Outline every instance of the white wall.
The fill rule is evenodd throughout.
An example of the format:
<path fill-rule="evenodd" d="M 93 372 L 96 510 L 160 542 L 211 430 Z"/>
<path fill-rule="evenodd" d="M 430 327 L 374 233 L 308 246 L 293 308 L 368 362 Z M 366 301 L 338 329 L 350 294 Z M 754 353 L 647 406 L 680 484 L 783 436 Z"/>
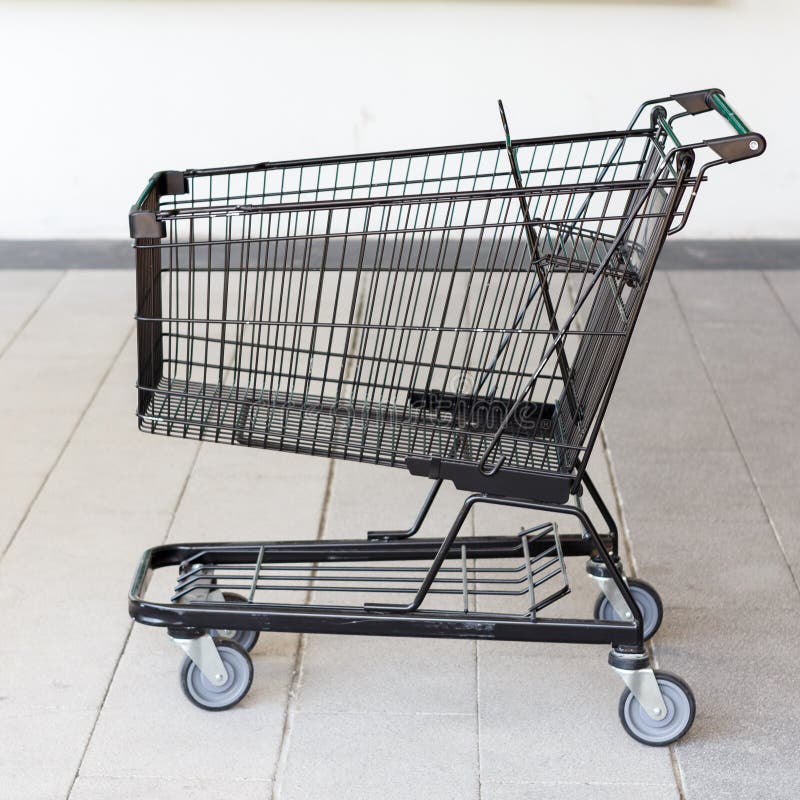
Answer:
<path fill-rule="evenodd" d="M 714 171 L 685 234 L 694 237 L 800 237 L 796 203 L 799 169 L 800 0 L 646 0 L 623 2 L 357 2 L 107 2 L 0 2 L 0 154 L 3 188 L 0 194 L 0 238 L 125 237 L 128 208 L 153 171 L 411 146 L 420 146 L 501 138 L 495 98 L 503 96 L 516 137 L 623 127 L 640 100 L 679 91 L 719 85 L 753 128 L 767 136 L 768 150 L 764 157 Z"/>

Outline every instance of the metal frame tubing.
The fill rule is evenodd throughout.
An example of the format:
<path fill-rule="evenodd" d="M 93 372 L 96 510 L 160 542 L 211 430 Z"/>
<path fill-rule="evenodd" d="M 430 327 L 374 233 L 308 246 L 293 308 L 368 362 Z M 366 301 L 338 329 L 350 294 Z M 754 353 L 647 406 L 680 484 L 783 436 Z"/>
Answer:
<path fill-rule="evenodd" d="M 217 628 L 421 637 L 434 637 L 609 644 L 623 652 L 643 653 L 643 619 L 615 560 L 585 510 L 576 507 L 474 494 L 466 498 L 446 537 L 441 540 L 420 540 L 399 543 L 354 541 L 171 545 L 153 548 L 143 555 L 129 595 L 129 612 L 138 622 L 170 628 L 173 635 L 192 636 L 203 630 Z M 519 617 L 514 615 L 471 612 L 425 611 L 419 608 L 445 559 L 452 556 L 452 547 L 472 507 L 480 503 L 575 516 L 589 538 L 572 537 L 564 555 L 590 555 L 603 563 L 632 612 L 633 622 Z M 256 561 L 268 549 L 271 563 L 286 563 L 306 559 L 323 561 L 360 560 L 418 560 L 430 558 L 435 549 L 433 560 L 413 601 L 406 605 L 373 604 L 359 607 L 245 603 L 152 603 L 143 598 L 154 568 L 201 563 L 207 558 L 215 563 L 242 563 L 243 555 Z M 518 542 L 518 537 L 469 537 L 467 557 L 509 557 L 509 547 Z"/>

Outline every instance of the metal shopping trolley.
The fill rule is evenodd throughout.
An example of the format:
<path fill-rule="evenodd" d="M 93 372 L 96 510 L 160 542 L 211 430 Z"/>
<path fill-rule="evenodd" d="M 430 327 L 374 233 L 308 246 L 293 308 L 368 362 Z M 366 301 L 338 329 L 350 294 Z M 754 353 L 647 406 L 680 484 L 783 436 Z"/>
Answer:
<path fill-rule="evenodd" d="M 245 697 L 254 675 L 248 651 L 263 631 L 611 644 L 609 662 L 626 684 L 618 710 L 627 733 L 647 745 L 664 745 L 681 737 L 692 724 L 695 708 L 691 690 L 679 677 L 652 669 L 645 643 L 661 624 L 661 601 L 651 585 L 624 576 L 615 522 L 586 470 L 661 247 L 668 235 L 683 228 L 709 168 L 763 154 L 767 142 L 745 125 L 716 88 L 648 100 L 624 131 L 513 140 L 500 105 L 505 141 L 220 168 L 154 174 L 129 216 L 137 267 L 138 415 L 140 429 L 154 434 L 399 467 L 434 481 L 417 518 L 406 531 L 374 531 L 358 539 L 165 544 L 148 550 L 139 563 L 128 602 L 136 621 L 164 627 L 186 654 L 181 679 L 187 698 L 204 709 L 227 709 Z M 564 560 L 581 555 L 601 592 L 590 620 L 549 616 L 544 611 L 569 592 Z M 507 535 L 473 536 L 462 530 L 471 510 L 480 504 L 544 512 L 550 520 Z M 445 479 L 469 494 L 443 538 L 416 537 Z M 705 111 L 717 111 L 733 126 L 734 135 L 685 143 L 677 135 Z M 177 568 L 172 595 L 155 600 L 147 589 L 155 570 Z M 599 530 L 581 502 L 586 491 L 603 519 Z M 578 532 L 559 531 L 558 521 L 570 519 Z"/>

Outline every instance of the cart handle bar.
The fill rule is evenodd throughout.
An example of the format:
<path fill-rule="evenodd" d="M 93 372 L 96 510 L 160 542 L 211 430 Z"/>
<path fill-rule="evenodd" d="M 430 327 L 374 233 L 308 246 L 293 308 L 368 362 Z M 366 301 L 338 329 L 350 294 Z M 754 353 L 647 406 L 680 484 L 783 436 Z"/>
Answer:
<path fill-rule="evenodd" d="M 723 116 L 738 134 L 746 135 L 752 132 L 750 128 L 726 100 L 723 90 L 715 88 L 672 95 L 669 99 L 679 103 L 689 114 L 694 115 L 711 110 L 715 110 Z"/>
<path fill-rule="evenodd" d="M 719 156 L 720 160 L 713 163 L 731 163 L 761 155 L 766 148 L 766 140 L 762 135 L 753 131 L 727 101 L 722 90 L 714 88 L 672 95 L 664 100 L 677 102 L 683 107 L 684 113 L 675 115 L 669 122 L 662 118 L 658 122 L 671 133 L 670 123 L 678 117 L 686 115 L 695 115 L 715 110 L 728 122 L 735 132 L 734 135 L 703 141 L 702 145 L 709 147 Z"/>

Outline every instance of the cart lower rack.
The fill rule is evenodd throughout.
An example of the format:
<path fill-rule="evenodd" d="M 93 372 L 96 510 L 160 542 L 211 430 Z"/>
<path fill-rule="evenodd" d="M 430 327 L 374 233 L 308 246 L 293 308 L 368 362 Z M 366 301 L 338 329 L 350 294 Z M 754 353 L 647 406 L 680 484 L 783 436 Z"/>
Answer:
<path fill-rule="evenodd" d="M 616 524 L 586 470 L 660 250 L 667 236 L 683 227 L 709 168 L 759 155 L 767 143 L 744 124 L 716 88 L 643 102 L 626 130 L 513 141 L 501 103 L 504 142 L 155 174 L 130 214 L 137 269 L 138 411 L 140 429 L 163 435 L 399 467 L 434 481 L 416 519 L 406 531 L 371 531 L 364 539 L 163 545 L 143 555 L 129 597 L 130 614 L 139 622 L 165 627 L 187 656 L 180 678 L 187 697 L 202 709 L 223 710 L 243 700 L 254 676 L 249 651 L 264 631 L 570 642 L 611 645 L 609 662 L 625 683 L 620 719 L 630 735 L 648 745 L 665 745 L 683 736 L 694 720 L 694 697 L 680 677 L 652 670 L 645 644 L 661 624 L 662 604 L 653 586 L 623 575 Z M 463 534 L 465 520 L 477 504 L 524 509 L 547 519 L 508 536 L 474 537 Z M 591 619 L 549 616 L 569 590 L 565 560 L 580 555 L 600 591 Z M 469 493 L 447 533 L 434 539 L 417 536 L 444 480 Z M 684 144 L 676 133 L 683 119 L 717 110 L 736 133 Z M 175 569 L 173 594 L 156 600 L 148 589 L 154 570 Z M 580 501 L 587 491 L 603 520 L 599 530 Z M 556 519 L 577 521 L 579 533 L 562 533 Z"/>

